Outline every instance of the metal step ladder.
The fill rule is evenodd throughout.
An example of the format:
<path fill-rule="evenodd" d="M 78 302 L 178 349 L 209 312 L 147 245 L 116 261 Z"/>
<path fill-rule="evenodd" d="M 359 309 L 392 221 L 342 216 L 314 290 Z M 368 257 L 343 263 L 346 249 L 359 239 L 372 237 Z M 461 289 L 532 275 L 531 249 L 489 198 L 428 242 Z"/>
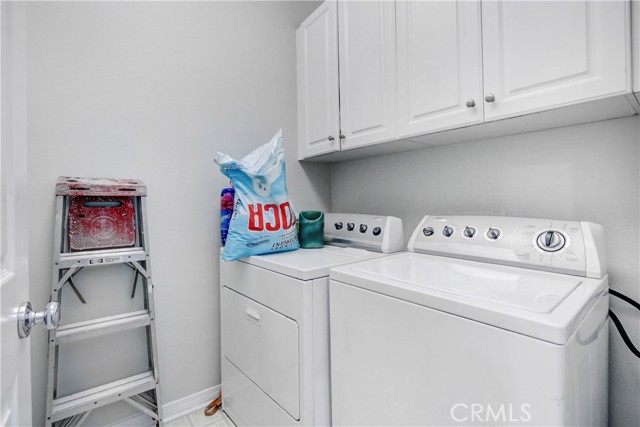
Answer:
<path fill-rule="evenodd" d="M 49 331 L 47 400 L 46 407 L 46 427 L 79 427 L 94 409 L 119 401 L 123 401 L 154 419 L 157 426 L 163 427 L 162 409 L 155 326 L 154 287 L 151 276 L 151 266 L 146 211 L 146 186 L 140 180 L 59 177 L 56 187 L 56 207 L 51 302 L 61 303 L 63 287 L 68 285 L 82 303 L 86 303 L 73 281 L 74 277 L 84 269 L 108 265 L 126 265 L 135 272 L 131 299 L 135 296 L 136 288 L 140 278 L 144 302 L 144 310 L 64 325 Z M 148 371 L 143 373 L 66 396 L 59 396 L 57 392 L 59 348 L 68 343 L 126 331 L 135 328 L 145 328 L 147 341 Z"/>

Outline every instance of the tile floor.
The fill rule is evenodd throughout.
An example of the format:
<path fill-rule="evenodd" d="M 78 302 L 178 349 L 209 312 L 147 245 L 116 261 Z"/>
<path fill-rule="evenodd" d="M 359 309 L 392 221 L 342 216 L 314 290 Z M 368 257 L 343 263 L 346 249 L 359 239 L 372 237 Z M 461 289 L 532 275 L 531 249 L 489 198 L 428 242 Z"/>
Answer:
<path fill-rule="evenodd" d="M 212 416 L 205 416 L 202 409 L 197 411 L 166 424 L 165 427 L 236 427 L 233 423 L 221 410 Z"/>

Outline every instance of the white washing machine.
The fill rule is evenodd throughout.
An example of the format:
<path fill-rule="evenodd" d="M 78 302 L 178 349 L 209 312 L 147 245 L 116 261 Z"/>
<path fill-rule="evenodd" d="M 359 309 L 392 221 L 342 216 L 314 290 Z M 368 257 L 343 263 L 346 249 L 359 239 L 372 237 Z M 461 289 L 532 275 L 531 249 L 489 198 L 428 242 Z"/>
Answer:
<path fill-rule="evenodd" d="M 376 258 L 405 249 L 401 220 L 393 217 L 347 214 L 325 214 L 325 247 L 320 249 L 301 249 L 296 251 L 250 257 L 234 262 L 221 262 L 222 360 L 222 385 L 223 409 L 235 424 L 243 426 L 270 425 L 275 426 L 330 425 L 330 394 L 328 302 L 329 268 L 366 259 Z"/>
<path fill-rule="evenodd" d="M 608 290 L 602 228 L 592 223 L 503 217 L 426 216 L 415 230 L 406 252 L 374 261 L 364 261 L 330 270 L 330 303 L 332 415 L 333 426 L 374 425 L 448 426 L 452 425 L 607 426 Z"/>

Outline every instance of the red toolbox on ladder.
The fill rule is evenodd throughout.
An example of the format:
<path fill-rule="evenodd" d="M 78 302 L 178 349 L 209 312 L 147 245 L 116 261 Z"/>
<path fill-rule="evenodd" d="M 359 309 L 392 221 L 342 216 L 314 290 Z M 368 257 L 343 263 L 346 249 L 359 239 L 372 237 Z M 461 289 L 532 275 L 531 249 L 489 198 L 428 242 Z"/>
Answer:
<path fill-rule="evenodd" d="M 136 225 L 137 215 L 133 197 L 146 195 L 146 186 L 140 180 L 96 178 L 59 177 L 55 192 L 59 195 L 74 196 L 69 203 L 68 228 L 68 246 L 70 251 L 78 251 L 136 246 L 137 232 Z"/>

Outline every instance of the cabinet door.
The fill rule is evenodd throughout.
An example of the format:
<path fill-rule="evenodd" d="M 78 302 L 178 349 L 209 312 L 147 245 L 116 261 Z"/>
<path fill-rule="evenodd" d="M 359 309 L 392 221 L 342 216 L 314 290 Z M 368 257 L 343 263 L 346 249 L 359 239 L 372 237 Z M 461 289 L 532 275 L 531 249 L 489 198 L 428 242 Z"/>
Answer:
<path fill-rule="evenodd" d="M 630 76 L 627 72 L 630 48 L 629 1 L 491 1 L 482 3 L 483 56 L 484 66 L 485 119 L 489 120 L 538 111 L 598 98 L 630 92 Z"/>
<path fill-rule="evenodd" d="M 346 149 L 397 139 L 397 99 L 395 25 L 395 2 L 380 0 L 378 1 L 339 1 L 339 10 L 340 106 L 341 129 L 344 137 L 341 143 L 342 149 Z"/>
<path fill-rule="evenodd" d="M 337 25 L 337 6 L 335 1 L 326 1 L 305 20 L 296 32 L 297 46 L 297 82 L 298 104 L 298 158 L 302 159 L 325 153 L 339 150 L 339 95 Z"/>
<path fill-rule="evenodd" d="M 397 2 L 397 30 L 399 134 L 400 138 L 478 123 L 483 120 L 480 8 L 479 1 L 402 1 Z"/>

